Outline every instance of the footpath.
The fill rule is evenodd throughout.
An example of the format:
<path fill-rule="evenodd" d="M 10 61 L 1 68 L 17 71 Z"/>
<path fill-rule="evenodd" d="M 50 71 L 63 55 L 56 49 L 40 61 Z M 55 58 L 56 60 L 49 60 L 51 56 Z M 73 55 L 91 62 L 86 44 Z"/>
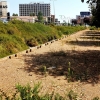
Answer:
<path fill-rule="evenodd" d="M 15 91 L 15 86 L 18 82 L 19 83 L 22 85 L 24 85 L 28 83 L 32 86 L 33 86 L 33 84 L 38 82 L 41 81 L 43 86 L 43 92 L 47 91 L 56 90 L 61 93 L 64 92 L 65 92 L 66 88 L 69 89 L 73 89 L 77 92 L 78 91 L 79 93 L 84 92 L 85 95 L 84 98 L 89 98 L 83 100 L 91 100 L 90 98 L 94 97 L 95 96 L 100 96 L 100 84 L 93 86 L 90 84 L 84 84 L 79 82 L 69 83 L 65 80 L 65 76 L 61 76 L 57 77 L 50 76 L 44 77 L 35 73 L 36 72 L 27 70 L 31 65 L 32 63 L 33 65 L 34 68 L 35 63 L 34 61 L 32 62 L 32 58 L 36 57 L 32 55 L 41 55 L 45 54 L 49 52 L 55 52 L 63 50 L 64 51 L 70 51 L 74 50 L 79 51 L 96 50 L 100 50 L 100 46 L 91 45 L 87 45 L 87 43 L 84 43 L 84 45 L 78 45 L 76 44 L 81 42 L 79 41 L 86 41 L 85 39 L 81 38 L 80 37 L 84 35 L 88 30 L 84 30 L 79 32 L 78 32 L 69 36 L 65 36 L 62 38 L 58 40 L 54 40 L 36 47 L 31 48 L 27 50 L 23 51 L 19 53 L 8 56 L 1 59 L 0 60 L 0 89 L 1 89 L 9 94 L 10 93 L 12 93 L 12 91 Z M 87 41 L 91 41 L 89 40 L 87 39 Z"/>

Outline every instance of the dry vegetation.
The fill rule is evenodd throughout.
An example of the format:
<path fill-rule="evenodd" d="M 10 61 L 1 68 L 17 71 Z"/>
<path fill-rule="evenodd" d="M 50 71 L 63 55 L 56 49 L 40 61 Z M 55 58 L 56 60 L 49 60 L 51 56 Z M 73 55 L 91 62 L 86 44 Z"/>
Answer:
<path fill-rule="evenodd" d="M 42 92 L 44 93 L 45 92 L 49 93 L 52 91 L 60 93 L 62 95 L 66 93 L 70 93 L 70 90 L 72 90 L 81 98 L 79 99 L 74 99 L 77 100 L 90 100 L 94 97 L 98 96 L 99 98 L 100 80 L 100 67 L 99 69 L 100 63 L 99 61 L 100 57 L 100 51 L 99 42 L 98 38 L 92 40 L 91 35 L 96 36 L 97 36 L 94 31 L 90 31 L 84 30 L 86 31 L 79 32 L 68 37 L 62 40 L 56 41 L 53 43 L 51 43 L 48 45 L 40 47 L 42 48 L 36 49 L 29 53 L 23 53 L 16 58 L 9 59 L 5 60 L 6 59 L 1 60 L 0 65 L 1 63 L 0 73 L 1 71 L 0 77 L 2 77 L 0 80 L 0 86 L 4 86 L 1 88 L 5 91 L 14 90 L 14 85 L 17 83 L 23 84 L 27 84 L 28 82 L 32 87 L 33 83 L 35 83 L 41 81 L 42 83 L 43 88 Z M 90 36 L 90 38 L 82 38 L 82 36 Z M 100 100 L 98 99 L 93 99 L 94 100 Z M 10 87 L 13 87 L 13 88 L 10 89 Z M 98 35 L 100 35 L 99 31 Z M 72 99 L 67 99 L 70 100 Z"/>

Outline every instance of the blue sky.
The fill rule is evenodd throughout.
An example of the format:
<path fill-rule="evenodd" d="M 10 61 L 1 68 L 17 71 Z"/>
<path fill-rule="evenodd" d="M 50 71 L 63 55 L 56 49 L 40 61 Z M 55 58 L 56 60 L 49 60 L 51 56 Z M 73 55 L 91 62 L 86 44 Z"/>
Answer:
<path fill-rule="evenodd" d="M 21 4 L 33 2 L 39 2 L 50 3 L 51 5 L 51 14 L 54 14 L 54 10 L 55 12 L 56 18 L 57 18 L 61 21 L 66 20 L 67 21 L 69 19 L 75 18 L 77 17 L 75 16 L 80 14 L 80 11 L 89 11 L 88 5 L 87 3 L 86 5 L 86 0 L 85 1 L 83 4 L 81 1 L 82 0 L 16 0 L 17 1 L 13 0 L 6 0 L 8 4 L 8 10 L 11 14 L 12 16 L 12 13 L 16 13 L 19 14 L 19 4 Z M 54 1 L 54 7 L 53 5 L 53 1 Z M 55 11 L 54 9 L 55 7 Z"/>

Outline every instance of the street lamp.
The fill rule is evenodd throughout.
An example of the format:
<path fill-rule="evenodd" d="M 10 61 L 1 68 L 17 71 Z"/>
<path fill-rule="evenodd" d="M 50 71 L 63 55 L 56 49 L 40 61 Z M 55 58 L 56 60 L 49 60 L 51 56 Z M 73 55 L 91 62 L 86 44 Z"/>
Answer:
<path fill-rule="evenodd" d="M 53 5 L 54 15 L 55 16 L 55 6 L 54 1 L 57 1 L 55 0 L 51 0 L 49 1 L 53 1 Z M 54 19 L 54 24 L 55 22 L 55 18 Z"/>
<path fill-rule="evenodd" d="M 51 0 L 49 1 L 53 1 L 53 6 L 54 14 L 55 16 L 55 6 L 54 1 L 57 1 L 55 0 Z"/>

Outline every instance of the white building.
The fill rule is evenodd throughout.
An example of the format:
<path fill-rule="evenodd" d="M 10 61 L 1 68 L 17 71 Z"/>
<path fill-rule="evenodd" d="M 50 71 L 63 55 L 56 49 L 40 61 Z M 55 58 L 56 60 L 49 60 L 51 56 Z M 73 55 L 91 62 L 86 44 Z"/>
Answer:
<path fill-rule="evenodd" d="M 7 1 L 0 1 L 0 17 L 6 17 L 7 15 L 7 7 L 8 9 L 7 5 Z"/>
<path fill-rule="evenodd" d="M 37 18 L 37 16 L 32 17 L 30 16 L 11 16 L 11 20 L 16 19 L 16 20 L 20 20 L 25 22 L 29 22 L 34 23 Z"/>
<path fill-rule="evenodd" d="M 19 4 L 19 16 L 31 16 L 29 15 L 35 13 L 33 14 L 38 15 L 39 10 L 43 15 L 43 16 L 47 16 L 45 17 L 50 16 L 50 3 L 30 3 L 28 4 Z"/>
<path fill-rule="evenodd" d="M 37 16 L 11 16 L 11 20 L 15 20 L 13 19 L 20 20 L 25 22 L 29 22 L 34 23 L 37 21 L 38 21 L 38 20 Z M 47 19 L 47 17 L 43 17 L 43 21 L 45 22 L 49 21 Z"/>

